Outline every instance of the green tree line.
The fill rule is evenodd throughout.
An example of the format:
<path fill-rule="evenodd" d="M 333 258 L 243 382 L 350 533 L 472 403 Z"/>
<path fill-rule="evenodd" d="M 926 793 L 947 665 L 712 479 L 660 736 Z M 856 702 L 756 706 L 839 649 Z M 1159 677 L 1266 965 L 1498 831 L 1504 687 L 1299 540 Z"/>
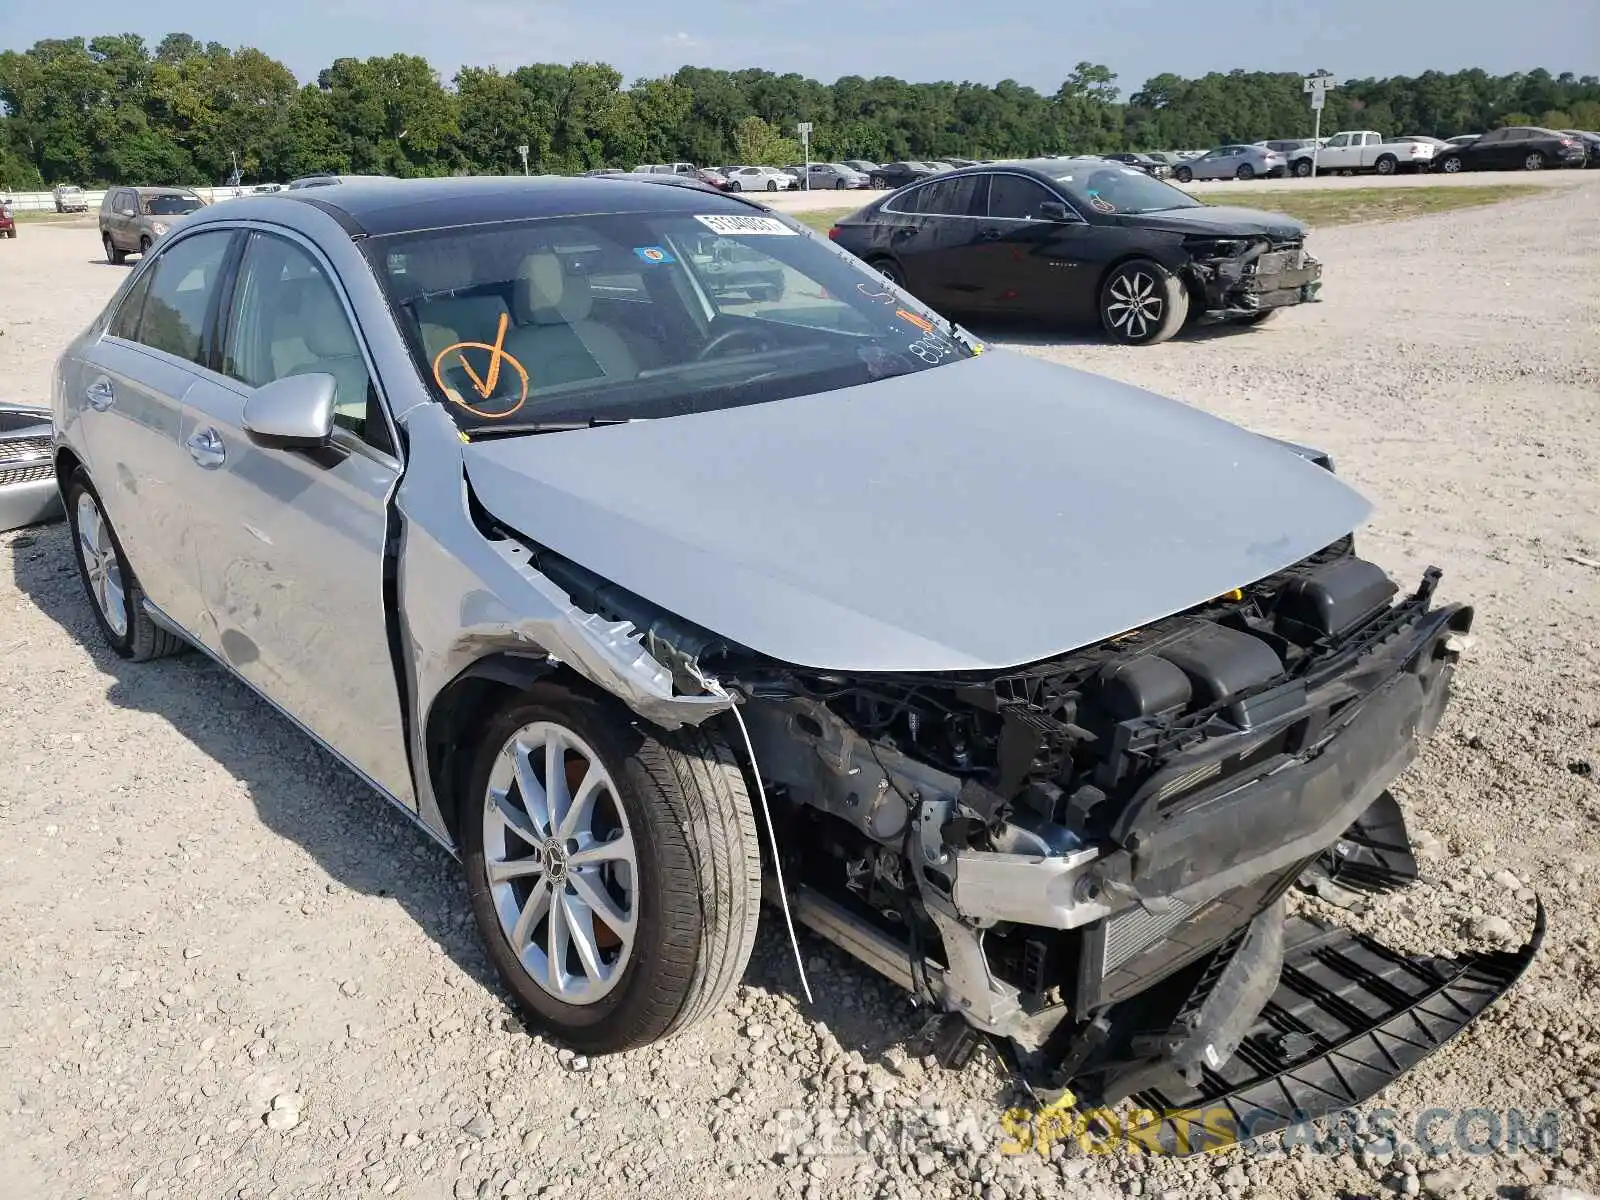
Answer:
<path fill-rule="evenodd" d="M 1122 100 L 1115 74 L 1098 64 L 1081 62 L 1050 95 L 1008 79 L 993 85 L 846 76 L 828 85 L 796 74 L 685 67 L 669 76 L 626 81 L 606 63 L 534 64 L 511 70 L 463 66 L 448 82 L 423 58 L 407 54 L 338 59 L 303 86 L 286 66 L 252 47 L 233 49 L 174 32 L 152 47 L 135 34 L 42 40 L 25 51 L 0 51 L 0 187 L 21 190 L 59 183 L 221 183 L 238 170 L 245 181 L 286 179 L 320 170 L 409 176 L 520 171 L 519 145 L 527 145 L 530 171 L 562 173 L 656 161 L 790 163 L 801 155 L 791 132 L 799 119 L 814 123 L 813 156 L 820 159 L 972 157 L 1204 147 L 1224 142 L 1309 135 L 1312 119 L 1298 72 L 1227 72 L 1190 79 L 1162 73 Z M 1474 70 L 1346 81 L 1330 96 L 1322 129 L 1375 128 L 1384 132 L 1446 136 L 1514 123 L 1600 128 L 1600 79 L 1539 69 L 1500 77 Z"/>

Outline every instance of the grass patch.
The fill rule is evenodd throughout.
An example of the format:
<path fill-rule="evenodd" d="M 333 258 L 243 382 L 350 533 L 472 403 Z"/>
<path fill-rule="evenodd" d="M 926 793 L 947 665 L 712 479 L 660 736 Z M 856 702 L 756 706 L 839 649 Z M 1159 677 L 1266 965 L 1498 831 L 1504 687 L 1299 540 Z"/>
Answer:
<path fill-rule="evenodd" d="M 1208 193 L 1203 198 L 1209 204 L 1250 207 L 1283 213 L 1314 227 L 1393 220 L 1492 204 L 1550 191 L 1540 185 L 1514 184 L 1462 187 L 1439 186 L 1298 190 L 1290 182 L 1279 187 Z M 799 211 L 789 214 L 822 233 L 855 208 Z"/>
<path fill-rule="evenodd" d="M 840 219 L 858 210 L 858 206 L 854 208 L 844 208 L 820 210 L 798 211 L 786 214 L 826 235 L 827 230 Z"/>
<path fill-rule="evenodd" d="M 67 224 L 75 221 L 92 220 L 96 214 L 92 211 L 85 213 L 71 213 L 59 214 L 50 209 L 45 211 L 19 211 L 14 214 L 15 220 L 20 223 L 57 224 Z"/>
<path fill-rule="evenodd" d="M 1380 187 L 1297 191 L 1292 184 L 1280 189 L 1230 190 L 1226 196 L 1207 193 L 1206 203 L 1245 206 L 1283 213 L 1314 227 L 1394 220 L 1493 204 L 1550 190 L 1537 185 L 1514 184 L 1464 187 Z"/>

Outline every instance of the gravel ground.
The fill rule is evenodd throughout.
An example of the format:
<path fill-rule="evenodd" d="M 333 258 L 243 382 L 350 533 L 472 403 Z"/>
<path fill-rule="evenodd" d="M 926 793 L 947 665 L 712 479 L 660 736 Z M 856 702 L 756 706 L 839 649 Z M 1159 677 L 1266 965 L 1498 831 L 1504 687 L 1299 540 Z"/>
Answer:
<path fill-rule="evenodd" d="M 1600 1071 L 1596 904 L 1600 899 L 1600 643 L 1600 250 L 1592 229 L 1600 177 L 1544 196 L 1399 224 L 1347 227 L 1313 239 L 1327 265 L 1327 300 L 1252 331 L 1191 335 L 1149 350 L 1013 331 L 983 331 L 1001 342 L 1166 392 L 1262 431 L 1324 446 L 1378 507 L 1363 549 L 1408 582 L 1434 562 L 1447 569 L 1442 595 L 1476 602 L 1479 638 L 1442 731 L 1400 786 L 1424 860 L 1425 882 L 1357 919 L 1410 951 L 1521 942 L 1537 891 L 1551 910 L 1547 946 L 1520 986 L 1472 1029 L 1379 1096 L 1404 1140 L 1424 1109 L 1555 1111 L 1561 1153 L 1397 1153 L 1369 1129 L 1344 1153 L 1241 1151 L 1180 1162 L 1059 1145 L 1051 1155 L 1000 1153 L 1007 1083 L 988 1062 L 940 1073 L 905 1051 L 921 1021 L 894 991 L 818 941 L 804 939 L 818 1004 L 798 1001 L 785 943 L 770 922 L 733 1007 L 668 1045 L 591 1063 L 528 1035 L 507 1007 L 478 948 L 455 867 L 434 846 L 243 688 L 198 656 L 130 667 L 100 648 L 61 527 L 0 536 L 0 755 L 0 961 L 0 1197 L 349 1197 L 360 1196 L 1100 1197 L 1577 1196 L 1600 1181 L 1593 1145 Z M 123 277 L 97 261 L 93 229 L 39 227 L 0 247 L 0 398 L 44 399 L 50 359 Z M 1447 1139 L 1455 1111 L 1431 1128 Z"/>
<path fill-rule="evenodd" d="M 1257 195 L 1263 190 L 1282 191 L 1287 194 L 1303 191 L 1340 190 L 1373 188 L 1448 187 L 1479 187 L 1512 184 L 1530 184 L 1553 187 L 1578 186 L 1587 182 L 1584 170 L 1566 169 L 1537 172 L 1474 172 L 1451 175 L 1436 174 L 1400 175 L 1385 178 L 1370 174 L 1348 176 L 1320 175 L 1314 179 L 1259 179 L 1243 183 L 1231 180 L 1194 182 L 1186 185 L 1174 185 L 1212 200 L 1225 199 L 1230 190 L 1248 190 Z M 875 190 L 819 190 L 761 194 L 754 197 L 766 205 L 785 211 L 800 211 L 863 206 L 889 193 Z"/>

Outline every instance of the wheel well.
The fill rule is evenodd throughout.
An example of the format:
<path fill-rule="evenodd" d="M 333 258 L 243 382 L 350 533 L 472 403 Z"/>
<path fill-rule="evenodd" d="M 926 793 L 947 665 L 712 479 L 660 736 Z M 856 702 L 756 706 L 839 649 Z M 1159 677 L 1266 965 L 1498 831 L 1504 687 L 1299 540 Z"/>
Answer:
<path fill-rule="evenodd" d="M 1114 260 L 1106 266 L 1096 282 L 1094 299 L 1097 311 L 1100 303 L 1100 293 L 1113 273 L 1130 262 L 1139 261 L 1149 261 L 1169 273 L 1178 275 L 1181 280 L 1184 276 L 1182 271 L 1173 271 L 1148 253 L 1130 252 Z"/>
<path fill-rule="evenodd" d="M 539 680 L 553 680 L 576 690 L 594 690 L 592 685 L 569 666 L 526 654 L 496 653 L 474 663 L 443 688 L 430 707 L 423 735 L 428 773 L 440 814 L 452 840 L 459 844 L 459 820 L 461 804 L 478 747 L 478 733 L 504 706 Z"/>
<path fill-rule="evenodd" d="M 58 449 L 54 464 L 59 489 L 64 493 L 67 483 L 73 474 L 81 465 L 81 461 L 72 450 L 64 447 Z"/>

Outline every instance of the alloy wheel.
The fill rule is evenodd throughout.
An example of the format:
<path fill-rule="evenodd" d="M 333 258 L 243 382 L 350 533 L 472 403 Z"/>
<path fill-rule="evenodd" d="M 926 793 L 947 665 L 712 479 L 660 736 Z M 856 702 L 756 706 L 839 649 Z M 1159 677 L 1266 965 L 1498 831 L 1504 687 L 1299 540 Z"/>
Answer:
<path fill-rule="evenodd" d="M 1544 156 L 1537 152 L 1532 152 L 1525 158 L 1524 165 L 1525 169 L 1530 171 L 1539 170 L 1544 167 Z"/>
<path fill-rule="evenodd" d="M 639 864 L 635 839 L 611 775 L 595 751 L 571 730 L 552 722 L 538 722 L 519 729 L 503 746 L 490 774 L 482 819 L 485 872 L 501 930 L 529 978 L 556 1000 L 573 1005 L 594 1004 L 612 991 L 630 961 L 638 919 Z"/>
<path fill-rule="evenodd" d="M 1156 282 L 1146 271 L 1132 271 L 1120 275 L 1111 282 L 1108 291 L 1110 299 L 1106 306 L 1111 328 L 1130 340 L 1137 341 L 1149 335 L 1161 322 L 1164 303 Z"/>
<path fill-rule="evenodd" d="M 127 597 L 119 559 L 108 525 L 93 497 L 86 491 L 79 495 L 76 505 L 77 532 L 89 590 L 106 624 L 117 638 L 126 637 L 129 627 Z"/>
<path fill-rule="evenodd" d="M 1446 173 L 1450 174 L 1459 173 L 1462 168 L 1461 159 L 1452 157 L 1445 159 L 1442 165 L 1442 170 Z"/>

